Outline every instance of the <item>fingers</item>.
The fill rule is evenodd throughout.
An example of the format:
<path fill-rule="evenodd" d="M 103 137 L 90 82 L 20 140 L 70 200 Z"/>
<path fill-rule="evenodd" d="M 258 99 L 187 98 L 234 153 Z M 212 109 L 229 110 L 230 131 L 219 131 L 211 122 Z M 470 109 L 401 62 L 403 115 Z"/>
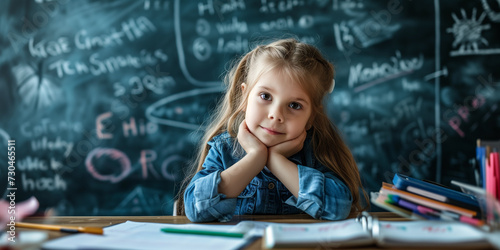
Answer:
<path fill-rule="evenodd" d="M 240 142 L 241 145 L 241 142 L 244 142 L 250 139 L 252 138 L 250 137 L 255 137 L 249 130 L 245 120 L 243 120 L 240 124 L 238 133 L 237 137 Z"/>
<path fill-rule="evenodd" d="M 240 123 L 239 128 L 240 132 L 242 130 L 247 130 L 248 132 L 248 128 L 246 124 L 246 120 L 244 120 Z"/>
<path fill-rule="evenodd" d="M 305 131 L 295 138 L 281 143 L 274 146 L 270 148 L 270 152 L 279 154 L 284 156 L 288 158 L 289 157 L 296 153 L 297 153 L 301 150 L 302 150 L 304 142 L 306 138 L 307 133 Z"/>
<path fill-rule="evenodd" d="M 244 119 L 240 124 L 239 128 L 238 135 L 237 134 L 238 141 L 247 154 L 251 152 L 261 152 L 266 151 L 267 153 L 267 148 L 257 137 L 252 134 L 247 125 Z"/>

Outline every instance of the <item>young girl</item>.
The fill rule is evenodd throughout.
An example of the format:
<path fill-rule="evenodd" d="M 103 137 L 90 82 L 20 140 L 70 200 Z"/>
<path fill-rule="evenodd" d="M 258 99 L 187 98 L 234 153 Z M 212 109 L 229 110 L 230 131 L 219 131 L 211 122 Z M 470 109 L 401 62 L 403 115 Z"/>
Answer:
<path fill-rule="evenodd" d="M 355 161 L 348 148 L 326 114 L 322 103 L 323 99 L 334 87 L 334 68 L 320 53 L 315 47 L 289 38 L 257 47 L 244 56 L 226 77 L 225 81 L 228 86 L 227 92 L 206 132 L 198 158 L 196 173 L 184 191 L 184 213 L 192 222 L 229 221 L 233 215 L 254 214 L 289 214 L 306 213 L 317 219 L 338 220 L 353 216 L 365 209 L 359 191 L 364 193 Z"/>

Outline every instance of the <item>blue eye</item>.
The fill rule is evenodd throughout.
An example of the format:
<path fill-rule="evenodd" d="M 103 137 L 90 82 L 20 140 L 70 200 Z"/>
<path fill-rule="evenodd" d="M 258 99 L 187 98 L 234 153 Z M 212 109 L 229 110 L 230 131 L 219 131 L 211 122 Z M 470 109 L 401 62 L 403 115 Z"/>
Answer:
<path fill-rule="evenodd" d="M 272 99 L 271 97 L 272 96 L 267 93 L 260 93 L 260 95 L 261 99 L 265 100 L 269 100 L 268 101 Z"/>
<path fill-rule="evenodd" d="M 289 104 L 289 107 L 293 109 L 298 110 L 302 108 L 302 105 L 298 103 L 294 102 L 293 102 Z"/>

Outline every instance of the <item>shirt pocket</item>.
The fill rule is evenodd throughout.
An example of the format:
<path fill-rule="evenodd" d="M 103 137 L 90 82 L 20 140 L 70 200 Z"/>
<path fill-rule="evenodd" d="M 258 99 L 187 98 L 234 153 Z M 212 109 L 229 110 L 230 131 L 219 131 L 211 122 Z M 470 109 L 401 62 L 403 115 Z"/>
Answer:
<path fill-rule="evenodd" d="M 259 183 L 259 181 L 255 179 L 253 179 L 242 192 L 238 197 L 236 212 L 236 213 L 240 215 L 249 214 L 253 214 L 255 209 L 256 203 L 256 195 Z"/>
<path fill-rule="evenodd" d="M 254 197 L 259 185 L 259 180 L 258 180 L 254 178 L 240 194 L 238 197 L 239 198 L 249 198 Z"/>

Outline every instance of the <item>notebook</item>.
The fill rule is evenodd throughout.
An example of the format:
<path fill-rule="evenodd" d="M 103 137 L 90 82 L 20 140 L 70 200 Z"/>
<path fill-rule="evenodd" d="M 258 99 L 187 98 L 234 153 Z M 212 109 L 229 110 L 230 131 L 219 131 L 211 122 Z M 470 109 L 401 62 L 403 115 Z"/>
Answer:
<path fill-rule="evenodd" d="M 442 246 L 453 247 L 487 247 L 491 246 L 487 239 L 486 233 L 470 225 L 453 221 L 379 221 L 366 214 L 358 218 L 321 223 L 311 223 L 293 224 L 275 223 L 271 224 L 265 229 L 263 243 L 266 248 L 320 247 L 323 248 L 332 248 L 375 245 L 383 247 L 403 247 L 407 246 L 430 247 L 438 247 Z"/>

